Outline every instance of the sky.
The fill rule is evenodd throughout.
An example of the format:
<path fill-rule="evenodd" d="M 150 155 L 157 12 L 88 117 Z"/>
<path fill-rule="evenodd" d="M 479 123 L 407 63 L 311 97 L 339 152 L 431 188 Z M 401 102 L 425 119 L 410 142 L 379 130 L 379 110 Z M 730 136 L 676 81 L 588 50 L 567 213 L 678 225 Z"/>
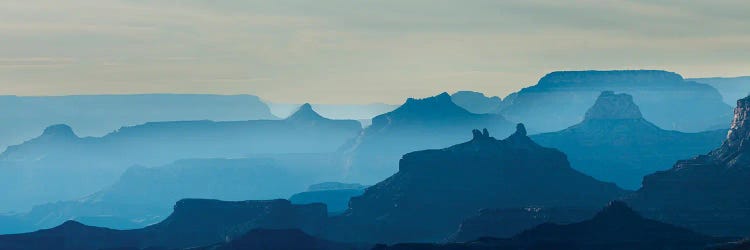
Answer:
<path fill-rule="evenodd" d="M 546 73 L 557 70 L 614 69 L 662 69 L 677 72 L 687 77 L 730 76 L 750 75 L 750 0 L 685 1 L 679 0 L 632 1 L 616 0 L 577 1 L 545 0 L 502 1 L 498 0 L 272 0 L 122 0 L 5 0 L 0 3 L 0 95 L 35 95 L 177 93 L 254 94 L 272 102 L 355 103 L 401 103 L 406 97 L 424 97 L 446 91 L 473 90 L 503 97 L 525 86 L 532 85 Z"/>

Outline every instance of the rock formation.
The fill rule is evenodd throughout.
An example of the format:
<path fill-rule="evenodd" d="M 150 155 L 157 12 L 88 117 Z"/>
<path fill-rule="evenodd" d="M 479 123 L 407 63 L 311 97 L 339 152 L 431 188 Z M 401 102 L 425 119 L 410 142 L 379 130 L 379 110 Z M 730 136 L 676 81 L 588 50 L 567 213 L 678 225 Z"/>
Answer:
<path fill-rule="evenodd" d="M 530 130 L 536 132 L 553 132 L 569 127 L 581 121 L 585 112 L 594 103 L 601 91 L 613 91 L 631 94 L 640 107 L 645 118 L 662 128 L 687 132 L 697 132 L 715 128 L 730 119 L 731 108 L 723 102 L 718 91 L 709 85 L 684 80 L 680 75 L 671 72 L 652 70 L 625 70 L 621 71 L 575 71 L 553 72 L 546 75 L 534 86 L 528 87 L 506 97 L 497 112 L 514 121 L 523 122 L 530 125 Z"/>
<path fill-rule="evenodd" d="M 720 145 L 726 134 L 726 130 L 716 130 L 697 133 L 686 133 L 664 130 L 643 118 L 639 108 L 629 94 L 615 94 L 609 90 L 601 93 L 594 105 L 589 109 L 583 121 L 578 124 L 558 132 L 547 133 L 531 136 L 534 140 L 542 145 L 559 149 L 568 155 L 573 168 L 600 180 L 617 183 L 621 187 L 633 190 L 638 189 L 644 176 L 661 170 L 668 169 L 675 161 L 706 152 Z"/>
<path fill-rule="evenodd" d="M 493 114 L 473 114 L 455 104 L 446 92 L 436 96 L 423 99 L 417 99 L 409 98 L 404 104 L 394 111 L 375 117 L 372 125 L 365 129 L 363 133 L 342 150 L 347 156 L 346 163 L 349 169 L 350 181 L 368 184 L 377 182 L 391 175 L 396 172 L 399 158 L 404 154 L 418 150 L 446 147 L 457 141 L 469 139 L 465 132 L 478 127 L 485 127 L 498 133 L 511 132 L 512 124 L 499 115 Z"/>
<path fill-rule="evenodd" d="M 398 173 L 367 189 L 363 195 L 351 199 L 349 209 L 341 216 L 334 218 L 334 226 L 338 226 L 339 231 L 333 230 L 331 236 L 343 240 L 369 242 L 403 242 L 444 240 L 457 229 L 462 220 L 485 208 L 522 208 L 532 206 L 593 208 L 599 206 L 625 193 L 614 185 L 597 181 L 570 168 L 565 155 L 557 150 L 540 146 L 527 137 L 525 127 L 519 124 L 515 133 L 503 140 L 498 140 L 490 136 L 487 131 L 474 130 L 474 138 L 467 142 L 443 149 L 418 151 L 404 155 L 401 160 Z"/>

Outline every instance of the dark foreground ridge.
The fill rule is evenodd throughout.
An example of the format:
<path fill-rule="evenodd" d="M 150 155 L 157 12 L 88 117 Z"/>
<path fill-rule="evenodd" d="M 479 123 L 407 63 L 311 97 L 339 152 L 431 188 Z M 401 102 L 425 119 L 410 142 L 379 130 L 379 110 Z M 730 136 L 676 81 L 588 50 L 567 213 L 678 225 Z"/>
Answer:
<path fill-rule="evenodd" d="M 545 249 L 566 250 L 595 249 L 625 249 L 656 250 L 669 249 L 698 250 L 722 240 L 710 237 L 679 227 L 643 218 L 622 202 L 614 201 L 590 219 L 581 222 L 564 225 L 554 224 L 543 224 L 507 239 L 489 238 L 484 238 L 464 243 L 438 244 L 400 244 L 392 246 L 379 246 L 378 250 L 447 249 L 485 249 L 512 250 Z"/>

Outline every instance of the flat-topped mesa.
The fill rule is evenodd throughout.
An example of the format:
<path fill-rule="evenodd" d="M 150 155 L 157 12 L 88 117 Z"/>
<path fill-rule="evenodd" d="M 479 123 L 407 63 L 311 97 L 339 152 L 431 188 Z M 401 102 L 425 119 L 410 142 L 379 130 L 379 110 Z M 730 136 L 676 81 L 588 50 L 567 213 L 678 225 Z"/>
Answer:
<path fill-rule="evenodd" d="M 616 94 L 612 91 L 605 91 L 600 94 L 595 103 L 586 113 L 585 120 L 619 120 L 642 119 L 643 117 L 639 107 L 635 104 L 631 95 L 622 93 L 620 94 Z"/>
<path fill-rule="evenodd" d="M 638 85 L 647 86 L 654 83 L 673 82 L 679 82 L 684 81 L 683 77 L 677 73 L 660 70 L 617 70 L 607 71 L 590 70 L 586 71 L 560 71 L 552 72 L 544 76 L 539 82 L 540 85 L 553 86 L 571 83 L 580 83 L 602 85 L 618 84 L 622 82 L 634 82 Z"/>

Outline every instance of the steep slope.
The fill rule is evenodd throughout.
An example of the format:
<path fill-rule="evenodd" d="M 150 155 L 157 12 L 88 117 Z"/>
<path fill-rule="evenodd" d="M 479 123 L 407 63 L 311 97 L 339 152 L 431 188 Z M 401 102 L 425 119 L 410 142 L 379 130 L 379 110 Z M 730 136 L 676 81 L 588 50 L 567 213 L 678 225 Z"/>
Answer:
<path fill-rule="evenodd" d="M 183 94 L 144 94 L 142 95 L 88 95 L 66 96 L 0 96 L 0 115 L 6 122 L 0 124 L 0 151 L 11 145 L 15 145 L 38 135 L 38 132 L 51 124 L 68 124 L 75 128 L 77 133 L 84 136 L 100 136 L 123 126 L 131 126 L 153 121 L 202 120 L 230 121 L 239 120 L 278 119 L 270 113 L 269 109 L 257 96 L 249 95 L 205 95 Z"/>
<path fill-rule="evenodd" d="M 726 130 L 718 130 L 696 133 L 686 133 L 664 130 L 644 119 L 639 108 L 633 101 L 633 97 L 627 94 L 616 94 L 610 91 L 601 92 L 594 105 L 587 111 L 584 120 L 578 124 L 561 131 L 534 135 L 532 139 L 542 145 L 558 149 L 567 154 L 573 168 L 600 180 L 617 183 L 621 187 L 633 190 L 640 188 L 642 178 L 646 175 L 669 168 L 675 161 L 706 152 L 720 145 L 726 134 Z"/>
<path fill-rule="evenodd" d="M 736 101 L 745 97 L 750 93 L 750 76 L 743 76 L 741 77 L 722 77 L 704 78 L 700 78 L 688 79 L 688 80 L 706 84 L 710 85 L 718 90 L 721 94 L 725 103 L 734 106 L 736 103 Z"/>
<path fill-rule="evenodd" d="M 367 189 L 362 196 L 352 198 L 348 210 L 342 215 L 336 218 L 332 237 L 339 237 L 343 240 L 369 242 L 437 241 L 445 239 L 457 229 L 462 220 L 485 208 L 521 208 L 531 206 L 554 207 L 597 207 L 625 193 L 614 185 L 597 181 L 570 168 L 565 155 L 557 150 L 540 146 L 527 137 L 524 126 L 519 124 L 515 133 L 506 139 L 497 140 L 489 136 L 489 132 L 474 130 L 473 140 L 444 149 L 419 151 L 407 154 L 401 159 L 398 173 Z"/>
<path fill-rule="evenodd" d="M 691 159 L 678 161 L 671 169 L 653 174 L 645 177 L 641 188 L 627 201 L 632 205 L 649 216 L 704 232 L 720 235 L 745 236 L 750 234 L 750 202 L 750 169 L 750 120 L 750 96 L 738 101 L 733 122 L 724 142 L 720 147 L 705 155 L 701 155 Z"/>
<path fill-rule="evenodd" d="M 698 132 L 717 127 L 730 119 L 732 109 L 723 102 L 718 91 L 709 85 L 684 80 L 680 75 L 671 72 L 652 70 L 623 70 L 621 71 L 574 71 L 552 72 L 540 79 L 537 85 L 525 88 L 505 98 L 498 112 L 511 120 L 522 122 L 532 125 L 529 129 L 535 132 L 551 132 L 564 129 L 581 121 L 586 110 L 593 105 L 597 97 L 603 91 L 613 91 L 631 94 L 642 110 L 645 118 L 662 128 L 687 132 Z"/>
<path fill-rule="evenodd" d="M 207 245 L 239 238 L 251 230 L 260 228 L 275 229 L 286 229 L 295 228 L 309 234 L 316 234 L 321 228 L 326 219 L 325 206 L 321 204 L 303 205 L 293 205 L 285 200 L 227 202 L 223 201 L 190 199 L 178 202 L 175 206 L 173 214 L 160 223 L 142 229 L 130 230 L 115 230 L 88 226 L 71 221 L 54 228 L 30 233 L 0 236 L 0 250 L 86 250 L 109 249 L 139 249 L 147 247 L 163 247 L 167 249 L 173 249 Z"/>
<path fill-rule="evenodd" d="M 420 245 L 406 244 L 380 248 L 382 249 L 477 249 L 528 249 L 585 250 L 626 249 L 655 250 L 669 249 L 698 250 L 721 240 L 690 231 L 686 229 L 652 220 L 645 219 L 621 202 L 612 202 L 592 218 L 585 221 L 565 225 L 551 224 L 543 224 L 508 239 L 483 238 L 472 242 L 441 245 Z"/>
<path fill-rule="evenodd" d="M 471 91 L 459 91 L 451 95 L 451 98 L 454 103 L 470 112 L 477 114 L 483 114 L 490 113 L 494 111 L 501 105 L 502 101 L 498 96 L 488 97 L 483 94 L 483 93 Z"/>
<path fill-rule="evenodd" d="M 499 115 L 491 114 L 473 114 L 453 103 L 450 96 L 446 92 L 439 95 L 423 99 L 408 99 L 404 104 L 394 111 L 375 117 L 371 126 L 365 129 L 362 134 L 342 149 L 347 156 L 346 163 L 350 170 L 350 181 L 368 184 L 377 182 L 391 175 L 396 172 L 398 160 L 403 154 L 418 150 L 447 147 L 456 141 L 469 139 L 465 132 L 473 128 L 484 127 L 500 133 L 512 131 L 512 124 Z"/>
<path fill-rule="evenodd" d="M 54 201 L 74 199 L 97 191 L 116 181 L 117 177 L 127 168 L 134 165 L 153 166 L 167 164 L 179 159 L 206 158 L 240 158 L 258 154 L 321 153 L 335 152 L 342 144 L 361 133 L 361 124 L 352 120 L 331 120 L 320 116 L 311 109 L 309 105 L 305 105 L 286 120 L 266 120 L 227 122 L 197 121 L 147 123 L 139 126 L 125 127 L 106 136 L 81 138 L 72 133 L 70 127 L 59 125 L 48 128 L 42 136 L 20 145 L 10 147 L 0 155 L 0 175 L 13 181 L 0 183 L 0 190 L 18 190 L 7 193 L 6 200 L 0 206 L 0 211 L 28 209 L 31 205 Z"/>

